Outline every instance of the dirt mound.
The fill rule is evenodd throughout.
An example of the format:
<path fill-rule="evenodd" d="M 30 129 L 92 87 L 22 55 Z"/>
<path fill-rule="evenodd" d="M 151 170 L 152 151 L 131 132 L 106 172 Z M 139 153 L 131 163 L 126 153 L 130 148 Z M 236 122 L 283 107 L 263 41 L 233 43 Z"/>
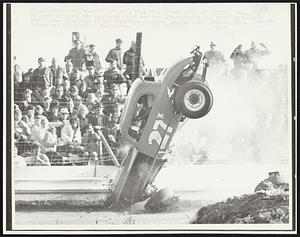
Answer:
<path fill-rule="evenodd" d="M 248 195 L 244 195 L 240 197 L 228 198 L 225 202 L 221 202 L 217 203 L 207 206 L 201 208 L 190 223 L 195 224 L 210 224 L 229 223 L 227 224 L 238 223 L 240 224 L 245 223 L 288 223 L 289 219 L 289 198 L 287 193 L 282 193 L 271 195 L 265 192 L 257 192 L 257 193 Z"/>

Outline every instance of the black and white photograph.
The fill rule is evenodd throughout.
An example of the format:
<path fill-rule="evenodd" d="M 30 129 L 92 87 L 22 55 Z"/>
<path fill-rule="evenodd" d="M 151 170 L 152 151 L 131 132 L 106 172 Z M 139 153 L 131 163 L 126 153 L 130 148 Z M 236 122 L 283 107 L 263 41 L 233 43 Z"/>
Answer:
<path fill-rule="evenodd" d="M 3 5 L 4 34 L 3 93 L 4 102 L 3 113 L 3 172 L 4 198 L 3 227 L 6 234 L 69 233 L 77 234 L 178 233 L 266 233 L 277 234 L 296 233 L 297 209 L 296 193 L 297 181 L 295 129 L 296 119 L 296 68 L 296 3 L 60 3 L 7 3 Z"/>

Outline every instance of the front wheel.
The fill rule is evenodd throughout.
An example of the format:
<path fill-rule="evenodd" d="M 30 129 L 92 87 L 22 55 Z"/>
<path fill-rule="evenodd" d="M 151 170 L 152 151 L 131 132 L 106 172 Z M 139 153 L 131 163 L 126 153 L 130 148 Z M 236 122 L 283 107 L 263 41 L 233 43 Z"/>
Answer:
<path fill-rule="evenodd" d="M 213 97 L 210 89 L 206 85 L 201 82 L 197 81 L 188 81 L 180 86 L 176 92 L 174 101 L 176 107 L 179 111 L 181 113 L 186 117 L 191 118 L 200 118 L 206 115 L 210 110 L 212 106 L 213 102 Z"/>

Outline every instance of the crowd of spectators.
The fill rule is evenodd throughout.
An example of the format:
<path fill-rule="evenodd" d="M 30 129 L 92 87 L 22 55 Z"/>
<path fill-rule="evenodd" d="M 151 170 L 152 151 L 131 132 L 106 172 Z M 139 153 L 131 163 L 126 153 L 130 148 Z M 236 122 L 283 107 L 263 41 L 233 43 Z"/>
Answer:
<path fill-rule="evenodd" d="M 116 39 L 116 46 L 108 52 L 105 60 L 110 66 L 106 69 L 102 68 L 99 56 L 96 51 L 96 47 L 93 43 L 84 49 L 79 39 L 74 41 L 74 46 L 64 58 L 64 66 L 58 65 L 56 58 L 52 58 L 51 65 L 47 65 L 45 58 L 39 56 L 37 68 L 30 68 L 27 72 L 23 73 L 20 66 L 14 62 L 14 134 L 16 157 L 17 163 L 21 165 L 59 165 L 64 164 L 64 160 L 72 155 L 76 157 L 76 164 L 87 164 L 100 159 L 101 165 L 105 163 L 103 159 L 105 151 L 102 141 L 104 136 L 108 144 L 112 147 L 116 157 L 122 159 L 118 150 L 122 141 L 119 126 L 119 120 L 131 83 L 138 77 L 145 75 L 144 62 L 141 57 L 138 73 L 134 72 L 135 62 L 136 45 L 134 41 L 126 52 L 122 53 L 122 39 Z M 267 47 L 262 43 L 263 50 L 258 49 L 253 41 L 249 50 L 243 51 L 241 45 L 235 48 L 230 57 L 233 61 L 232 75 L 238 78 L 250 65 L 252 71 L 257 70 L 256 59 L 269 53 Z M 212 70 L 226 64 L 223 53 L 216 50 L 216 44 L 211 42 L 209 51 L 205 52 L 204 56 L 208 61 Z M 20 162 L 22 156 L 26 162 Z"/>
<path fill-rule="evenodd" d="M 128 89 L 134 79 L 133 74 L 133 66 L 135 58 L 135 43 L 132 42 L 130 49 L 123 54 L 121 50 L 122 40 L 117 38 L 115 48 L 111 49 L 104 60 L 110 64 L 107 69 L 102 68 L 99 56 L 96 52 L 96 47 L 93 43 L 84 49 L 79 39 L 74 42 L 75 47 L 71 49 L 64 59 L 65 66 L 58 65 L 56 57 L 52 59 L 51 65 L 47 65 L 45 58 L 39 56 L 37 68 L 31 68 L 25 73 L 21 71 L 21 67 L 15 63 L 14 68 L 14 132 L 15 162 L 19 165 L 63 165 L 72 157 L 76 157 L 69 164 L 91 164 L 98 160 L 103 164 L 111 163 L 110 158 L 104 160 L 106 149 L 102 141 L 104 137 L 118 159 L 122 159 L 118 149 L 123 140 L 119 128 L 119 120 L 125 101 Z M 142 60 L 141 69 L 145 65 Z"/>

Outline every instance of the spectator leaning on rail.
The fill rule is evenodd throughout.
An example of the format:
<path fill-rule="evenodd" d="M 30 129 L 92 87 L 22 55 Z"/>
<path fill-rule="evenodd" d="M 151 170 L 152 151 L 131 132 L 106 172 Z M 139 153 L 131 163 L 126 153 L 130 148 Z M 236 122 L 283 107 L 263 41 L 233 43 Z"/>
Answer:
<path fill-rule="evenodd" d="M 76 40 L 74 41 L 75 47 L 70 50 L 68 55 L 65 57 L 65 61 L 68 61 L 66 60 L 70 59 L 74 67 L 75 68 L 82 69 L 82 64 L 85 53 L 85 50 L 81 47 L 81 43 L 80 40 Z"/>
<path fill-rule="evenodd" d="M 43 154 L 41 151 L 41 147 L 40 143 L 36 142 L 35 141 L 32 145 L 32 156 L 26 158 L 26 161 L 27 165 L 34 166 L 51 166 L 50 162 L 46 154 Z"/>
<path fill-rule="evenodd" d="M 121 50 L 122 40 L 120 39 L 116 39 L 116 47 L 110 50 L 105 60 L 106 62 L 110 63 L 114 61 L 118 62 L 117 63 L 117 66 L 119 70 L 122 70 L 123 66 L 122 58 L 122 54 Z"/>
<path fill-rule="evenodd" d="M 38 64 L 39 64 L 38 68 L 34 70 L 31 79 L 31 83 L 32 89 L 40 89 L 42 90 L 50 88 L 52 85 L 52 74 L 50 69 L 45 66 L 45 58 L 41 57 L 39 58 L 38 59 Z"/>

